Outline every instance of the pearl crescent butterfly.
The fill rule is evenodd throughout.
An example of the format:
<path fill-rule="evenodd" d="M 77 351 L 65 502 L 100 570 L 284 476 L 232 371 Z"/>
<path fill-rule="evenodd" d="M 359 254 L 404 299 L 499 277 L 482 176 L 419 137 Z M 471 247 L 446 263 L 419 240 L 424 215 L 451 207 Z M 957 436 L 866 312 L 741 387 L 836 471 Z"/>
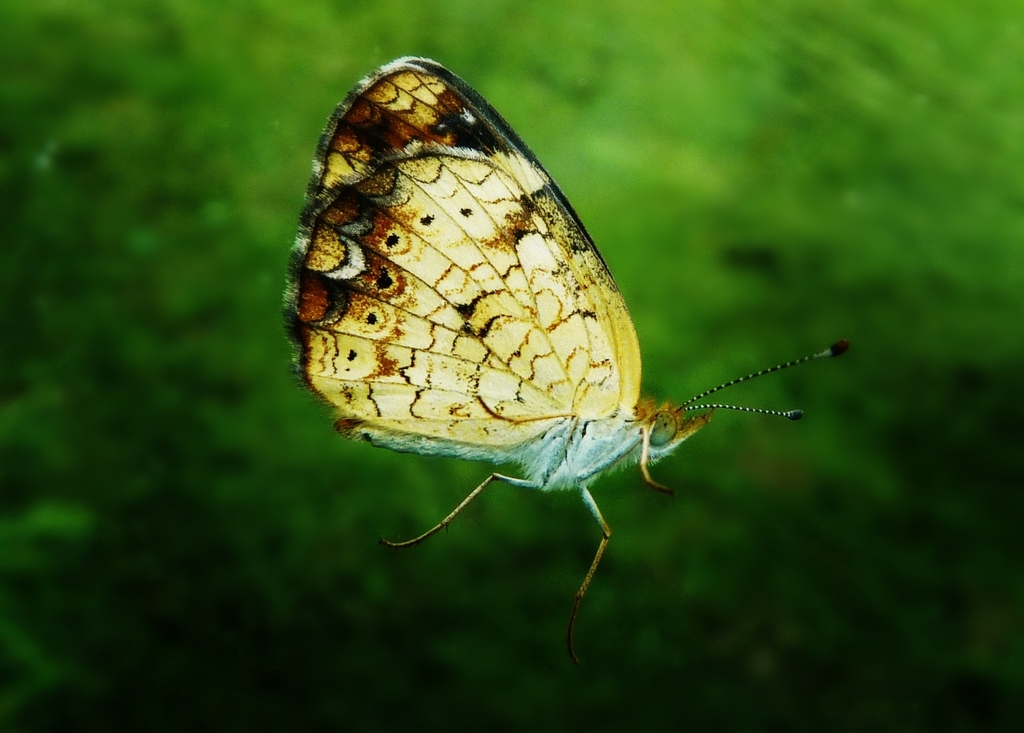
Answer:
<path fill-rule="evenodd" d="M 292 256 L 286 298 L 286 322 L 295 345 L 298 371 L 310 389 L 336 409 L 340 434 L 394 450 L 520 465 L 524 478 L 493 473 L 446 518 L 419 538 L 389 546 L 411 546 L 447 526 L 463 507 L 493 481 L 539 490 L 576 490 L 603 532 L 596 555 L 576 595 L 567 632 L 568 653 L 575 662 L 572 635 L 578 607 L 612 534 L 587 486 L 610 467 L 637 462 L 647 485 L 667 492 L 651 478 L 647 467 L 708 423 L 713 405 L 694 405 L 716 387 L 679 406 L 659 405 L 640 396 L 641 360 L 637 336 L 622 297 L 602 257 L 568 201 L 527 146 L 496 111 L 465 82 L 432 60 L 404 57 L 380 68 L 359 83 L 334 112 L 321 138 Z M 845 349 L 843 342 L 829 350 L 763 373 Z"/>

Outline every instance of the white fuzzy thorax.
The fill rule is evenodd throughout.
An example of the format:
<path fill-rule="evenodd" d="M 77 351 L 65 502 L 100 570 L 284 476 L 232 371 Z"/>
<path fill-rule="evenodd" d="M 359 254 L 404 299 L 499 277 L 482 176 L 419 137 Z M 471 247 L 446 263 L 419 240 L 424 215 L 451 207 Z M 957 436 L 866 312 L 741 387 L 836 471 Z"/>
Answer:
<path fill-rule="evenodd" d="M 513 459 L 522 466 L 528 480 L 542 490 L 584 488 L 601 473 L 617 465 L 631 465 L 639 461 L 639 449 L 642 437 L 640 424 L 633 415 L 620 415 L 588 421 L 577 418 L 564 418 L 536 439 L 520 447 Z"/>

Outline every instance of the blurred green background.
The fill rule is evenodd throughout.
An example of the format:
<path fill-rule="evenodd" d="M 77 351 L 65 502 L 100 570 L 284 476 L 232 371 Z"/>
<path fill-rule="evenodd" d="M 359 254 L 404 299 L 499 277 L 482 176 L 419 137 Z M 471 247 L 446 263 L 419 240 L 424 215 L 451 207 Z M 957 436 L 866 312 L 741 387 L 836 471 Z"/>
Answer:
<path fill-rule="evenodd" d="M 0 12 L 0 731 L 456 729 L 489 721 L 501 729 L 849 730 L 914 731 L 1020 730 L 1024 724 L 1024 417 L 1024 10 L 1018 2 L 738 0 L 538 2 L 412 1 L 261 2 L 12 0 Z M 850 338 L 850 355 L 730 390 L 728 402 L 807 411 L 802 423 L 725 413 L 653 471 L 677 496 L 673 500 L 643 488 L 635 469 L 603 478 L 593 491 L 615 533 L 576 626 L 580 668 L 571 666 L 562 641 L 572 599 L 599 537 L 578 496 L 491 488 L 445 534 L 405 553 L 378 547 L 377 537 L 405 538 L 434 524 L 490 471 L 486 465 L 391 453 L 338 438 L 327 413 L 293 379 L 279 311 L 284 273 L 317 138 L 330 111 L 356 81 L 381 63 L 409 53 L 437 58 L 483 93 L 532 146 L 585 220 L 627 299 L 644 349 L 646 391 L 676 401 L 726 379 Z"/>

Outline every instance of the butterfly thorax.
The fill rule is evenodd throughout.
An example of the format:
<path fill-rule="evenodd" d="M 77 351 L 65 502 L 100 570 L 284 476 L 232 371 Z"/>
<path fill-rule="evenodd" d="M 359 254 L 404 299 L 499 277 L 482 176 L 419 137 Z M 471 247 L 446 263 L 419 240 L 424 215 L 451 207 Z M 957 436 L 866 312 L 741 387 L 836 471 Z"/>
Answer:
<path fill-rule="evenodd" d="M 633 414 L 617 414 L 610 417 L 589 420 L 576 417 L 562 419 L 537 438 L 522 446 L 516 458 L 523 468 L 527 478 L 545 490 L 585 486 L 600 473 L 625 460 L 632 453 L 637 451 L 641 438 L 639 424 Z"/>
<path fill-rule="evenodd" d="M 522 446 L 517 458 L 530 480 L 546 490 L 584 487 L 604 471 L 634 464 L 641 460 L 646 435 L 649 464 L 665 456 L 709 421 L 710 413 L 691 418 L 685 416 L 682 409 L 666 405 L 657 408 L 652 400 L 643 400 L 632 410 L 619 412 L 609 417 L 586 419 L 575 417 L 561 420 L 536 439 Z"/>

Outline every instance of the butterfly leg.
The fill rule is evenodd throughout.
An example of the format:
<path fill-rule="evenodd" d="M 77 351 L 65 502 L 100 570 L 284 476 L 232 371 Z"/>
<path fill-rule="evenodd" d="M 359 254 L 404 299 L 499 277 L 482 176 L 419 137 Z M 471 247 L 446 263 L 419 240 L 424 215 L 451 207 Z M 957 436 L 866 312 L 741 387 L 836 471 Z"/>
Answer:
<path fill-rule="evenodd" d="M 649 472 L 648 466 L 650 457 L 650 429 L 646 427 L 642 429 L 642 441 L 640 463 L 640 467 L 644 483 L 651 488 L 669 495 L 673 495 L 674 491 L 654 481 Z"/>
<path fill-rule="evenodd" d="M 447 527 L 464 508 L 493 481 L 498 480 L 520 488 L 535 488 L 539 486 L 532 482 L 503 475 L 497 473 L 493 473 L 469 494 L 451 513 L 435 526 L 421 535 L 413 539 L 401 542 L 394 542 L 381 538 L 378 543 L 390 547 L 401 548 L 415 545 Z"/>
<path fill-rule="evenodd" d="M 601 528 L 603 535 L 595 556 L 581 586 L 577 592 L 569 621 L 567 633 L 567 644 L 570 657 L 575 665 L 580 663 L 575 653 L 573 643 L 573 631 L 580 604 L 596 570 L 611 536 L 611 529 L 603 518 L 597 505 L 587 488 L 581 488 L 581 495 L 586 506 Z"/>

